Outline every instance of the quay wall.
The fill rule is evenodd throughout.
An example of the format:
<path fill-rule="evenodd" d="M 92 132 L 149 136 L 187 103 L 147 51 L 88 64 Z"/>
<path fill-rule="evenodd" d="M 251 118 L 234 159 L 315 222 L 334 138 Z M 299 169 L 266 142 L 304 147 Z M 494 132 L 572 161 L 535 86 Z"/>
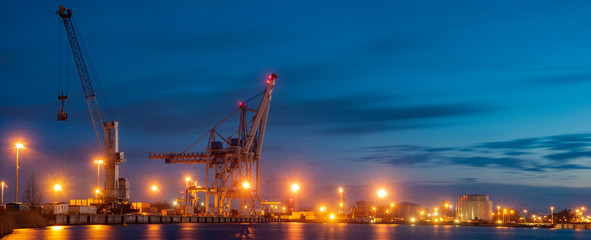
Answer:
<path fill-rule="evenodd" d="M 584 229 L 591 230 L 591 224 L 555 224 L 555 228 L 558 229 Z"/>
<path fill-rule="evenodd" d="M 77 225 L 100 224 L 157 224 L 180 223 L 254 223 L 277 222 L 284 222 L 284 219 L 259 218 L 239 217 L 207 217 L 185 216 L 156 216 L 134 215 L 109 215 L 95 214 L 91 215 L 85 214 L 61 214 L 57 215 L 54 215 L 49 218 L 49 225 Z"/>

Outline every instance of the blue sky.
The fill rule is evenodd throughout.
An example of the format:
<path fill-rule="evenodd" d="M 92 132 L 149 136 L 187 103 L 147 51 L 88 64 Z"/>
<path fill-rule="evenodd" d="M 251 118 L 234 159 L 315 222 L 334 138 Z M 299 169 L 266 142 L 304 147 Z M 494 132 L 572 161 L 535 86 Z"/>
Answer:
<path fill-rule="evenodd" d="M 14 186 L 14 152 L 11 147 L 15 139 L 22 139 L 29 147 L 23 154 L 21 182 L 35 170 L 46 179 L 60 176 L 72 188 L 65 196 L 83 198 L 93 193 L 88 186 L 95 182 L 93 159 L 98 149 L 78 79 L 70 59 L 70 98 L 66 102 L 71 121 L 66 123 L 54 121 L 59 105 L 57 98 L 58 36 L 64 32 L 55 13 L 61 3 L 71 9 L 120 126 L 120 147 L 129 160 L 121 166 L 121 174 L 131 179 L 133 200 L 148 200 L 147 187 L 154 182 L 170 185 L 161 198 L 173 199 L 184 183 L 178 174 L 204 178 L 201 166 L 167 165 L 147 158 L 147 152 L 181 151 L 234 109 L 237 102 L 253 96 L 263 88 L 265 75 L 273 71 L 279 76 L 273 97 L 263 155 L 263 198 L 271 200 L 284 200 L 289 183 L 302 182 L 302 205 L 316 207 L 312 197 L 334 201 L 337 186 L 345 186 L 347 201 L 375 199 L 375 188 L 388 188 L 390 201 L 413 201 L 429 208 L 444 199 L 453 201 L 461 194 L 488 193 L 495 204 L 544 210 L 550 205 L 566 208 L 588 205 L 591 137 L 589 108 L 591 100 L 586 89 L 591 87 L 590 4 L 584 1 L 561 3 L 553 1 L 356 1 L 322 2 L 232 1 L 200 3 L 189 1 L 171 3 L 155 1 L 128 2 L 110 1 L 83 3 L 75 1 L 8 2 L 0 22 L 5 33 L 0 40 L 0 135 L 4 145 L 0 165 L 0 179 Z"/>

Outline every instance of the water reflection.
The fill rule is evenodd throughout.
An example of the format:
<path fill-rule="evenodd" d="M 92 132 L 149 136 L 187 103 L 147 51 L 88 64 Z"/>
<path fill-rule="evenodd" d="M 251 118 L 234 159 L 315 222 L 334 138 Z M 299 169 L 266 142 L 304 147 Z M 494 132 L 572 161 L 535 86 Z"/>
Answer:
<path fill-rule="evenodd" d="M 181 223 L 183 224 L 131 224 L 127 226 L 117 225 L 55 226 L 37 229 L 16 229 L 14 233 L 2 239 L 46 239 L 50 240 L 57 239 L 150 239 L 282 239 L 292 240 L 309 239 L 436 239 L 440 240 L 453 239 L 481 239 L 485 240 L 502 239 L 530 239 L 534 240 L 549 239 L 591 239 L 591 231 L 585 230 L 576 231 L 568 229 L 555 230 L 551 229 L 471 227 L 419 225 L 369 224 L 347 224 L 281 223 L 219 224 Z"/>
<path fill-rule="evenodd" d="M 52 226 L 50 227 L 51 231 L 60 231 L 64 229 L 64 226 Z"/>
<path fill-rule="evenodd" d="M 239 233 L 234 234 L 234 238 L 239 239 L 259 239 L 257 235 L 257 233 L 255 229 L 248 224 L 240 224 L 240 226 L 241 228 Z"/>
<path fill-rule="evenodd" d="M 146 227 L 147 228 L 145 232 L 143 240 L 144 239 L 164 239 L 162 228 L 164 226 L 161 224 L 147 224 Z"/>

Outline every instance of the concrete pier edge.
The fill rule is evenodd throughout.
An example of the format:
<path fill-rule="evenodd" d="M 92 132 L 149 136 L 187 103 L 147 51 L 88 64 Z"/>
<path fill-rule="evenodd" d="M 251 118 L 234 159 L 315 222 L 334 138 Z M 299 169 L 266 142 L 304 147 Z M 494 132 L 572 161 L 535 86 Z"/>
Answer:
<path fill-rule="evenodd" d="M 275 222 L 285 222 L 285 219 L 259 218 L 231 217 L 209 217 L 187 216 L 158 216 L 136 215 L 111 215 L 95 214 L 91 215 L 85 214 L 60 214 L 58 215 L 53 215 L 49 220 L 49 225 L 80 225 L 103 224 L 123 224 L 124 222 L 127 224 L 157 224 L 180 223 L 252 223 Z"/>

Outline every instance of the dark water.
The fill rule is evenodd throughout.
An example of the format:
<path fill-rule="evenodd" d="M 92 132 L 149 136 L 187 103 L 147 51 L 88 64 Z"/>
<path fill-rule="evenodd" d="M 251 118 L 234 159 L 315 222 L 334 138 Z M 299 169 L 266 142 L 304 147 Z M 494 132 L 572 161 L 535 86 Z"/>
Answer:
<path fill-rule="evenodd" d="M 235 238 L 242 239 L 376 239 L 435 239 L 439 240 L 454 239 L 527 239 L 531 240 L 544 239 L 591 239 L 591 230 L 547 229 L 488 227 L 431 226 L 390 225 L 382 224 L 322 224 L 300 223 L 265 223 L 245 225 L 235 224 L 210 224 L 185 223 L 181 224 L 142 224 L 123 226 L 117 225 L 56 226 L 39 229 L 18 229 L 12 234 L 1 240 L 22 239 L 231 239 Z"/>

